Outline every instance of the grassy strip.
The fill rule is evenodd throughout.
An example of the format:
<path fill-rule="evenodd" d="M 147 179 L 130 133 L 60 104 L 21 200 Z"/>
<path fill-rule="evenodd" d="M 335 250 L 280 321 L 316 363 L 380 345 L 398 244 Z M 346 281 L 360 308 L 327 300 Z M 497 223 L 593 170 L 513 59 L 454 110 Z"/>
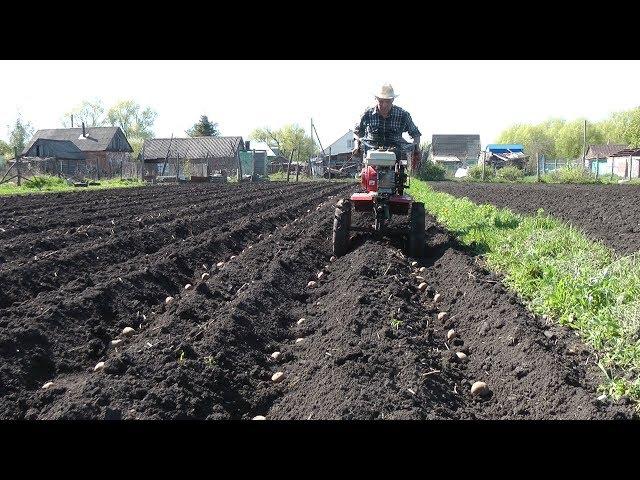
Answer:
<path fill-rule="evenodd" d="M 534 216 L 525 216 L 489 205 L 477 205 L 465 198 L 457 198 L 447 194 L 434 191 L 424 182 L 412 179 L 410 192 L 417 200 L 425 202 L 425 208 L 475 253 L 484 255 L 489 268 L 504 275 L 506 284 L 521 296 L 534 313 L 548 316 L 562 324 L 577 330 L 584 341 L 592 346 L 598 355 L 598 364 L 606 377 L 599 390 L 614 398 L 626 396 L 640 402 L 640 255 L 620 257 L 603 244 L 591 241 L 582 232 L 547 215 L 541 210 Z"/>
<path fill-rule="evenodd" d="M 131 180 L 109 179 L 99 181 L 100 185 L 91 185 L 87 187 L 75 187 L 68 184 L 65 180 L 58 177 L 49 176 L 34 177 L 31 181 L 23 181 L 22 185 L 18 187 L 15 183 L 11 182 L 5 183 L 0 185 L 0 195 L 16 195 L 41 193 L 76 191 L 97 190 L 119 188 L 127 188 L 143 186 L 145 183 L 138 180 Z"/>

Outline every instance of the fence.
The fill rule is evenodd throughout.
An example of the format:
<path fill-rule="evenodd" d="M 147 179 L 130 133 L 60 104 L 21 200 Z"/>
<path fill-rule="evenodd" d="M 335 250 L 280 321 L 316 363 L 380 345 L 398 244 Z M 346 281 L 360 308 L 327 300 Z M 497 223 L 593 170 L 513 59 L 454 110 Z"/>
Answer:
<path fill-rule="evenodd" d="M 11 181 L 16 182 L 36 176 L 46 175 L 78 179 L 92 179 L 97 180 L 115 178 L 141 178 L 141 163 L 123 159 L 112 159 L 100 165 L 96 162 L 90 162 L 83 160 L 73 160 L 59 159 L 52 157 L 43 158 L 39 157 L 22 157 L 17 160 L 6 161 L 0 169 L 0 183 Z"/>
<path fill-rule="evenodd" d="M 546 159 L 544 155 L 539 155 L 539 170 L 541 175 L 555 171 L 564 168 L 582 168 L 587 172 L 594 174 L 596 178 L 603 177 L 618 177 L 626 179 L 640 178 L 640 158 L 636 157 L 609 157 L 605 159 L 591 159 L 583 161 L 581 158 L 577 159 Z"/>

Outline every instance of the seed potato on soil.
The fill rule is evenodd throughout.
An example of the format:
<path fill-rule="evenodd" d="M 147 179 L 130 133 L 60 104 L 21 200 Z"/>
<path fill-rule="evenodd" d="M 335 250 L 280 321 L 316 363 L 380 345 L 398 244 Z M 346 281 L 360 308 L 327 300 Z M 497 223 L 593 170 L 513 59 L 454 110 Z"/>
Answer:
<path fill-rule="evenodd" d="M 354 236 L 352 250 L 331 262 L 331 273 L 314 289 L 306 286 L 330 257 L 334 202 L 312 209 L 333 194 L 341 198 L 355 190 L 352 185 L 324 182 L 294 183 L 250 182 L 232 185 L 182 185 L 143 188 L 136 191 L 87 192 L 95 201 L 78 201 L 80 193 L 57 196 L 60 215 L 45 215 L 55 207 L 42 198 L 0 199 L 0 254 L 4 259 L 0 273 L 0 418 L 76 419 L 248 419 L 259 415 L 271 419 L 515 419 L 586 419 L 631 418 L 633 407 L 623 403 L 597 401 L 597 385 L 603 375 L 582 350 L 572 356 L 566 352 L 578 339 L 560 328 L 552 341 L 541 333 L 548 329 L 504 288 L 494 289 L 473 281 L 466 272 L 485 280 L 498 281 L 427 216 L 427 256 L 419 261 L 427 268 L 420 274 L 434 290 L 446 293 L 437 305 L 452 315 L 444 323 L 432 324 L 438 310 L 417 290 L 399 243 Z M 239 262 L 229 262 L 169 308 L 163 306 L 166 297 L 178 294 L 210 258 L 226 258 L 248 246 Z M 113 349 L 111 339 L 139 314 L 148 316 L 139 333 Z M 283 383 L 271 380 L 275 363 L 271 353 L 280 350 L 287 380 Z M 468 393 L 478 378 L 490 385 L 491 394 L 479 401 Z M 463 344 L 444 347 L 443 334 L 453 328 L 464 333 Z M 53 379 L 66 388 L 33 394 Z M 116 210 L 120 232 L 106 235 Z M 104 374 L 96 374 L 86 367 L 104 361 Z M 55 253 L 38 261 L 24 260 L 56 249 Z M 301 219 L 288 229 L 276 228 L 296 218 Z M 149 217 L 141 229 L 136 221 L 142 214 Z M 89 235 L 63 235 L 72 228 Z M 454 350 L 469 355 L 462 363 Z M 302 334 L 305 340 L 297 345 L 291 340 Z M 266 234 L 254 244 L 257 233 Z"/>

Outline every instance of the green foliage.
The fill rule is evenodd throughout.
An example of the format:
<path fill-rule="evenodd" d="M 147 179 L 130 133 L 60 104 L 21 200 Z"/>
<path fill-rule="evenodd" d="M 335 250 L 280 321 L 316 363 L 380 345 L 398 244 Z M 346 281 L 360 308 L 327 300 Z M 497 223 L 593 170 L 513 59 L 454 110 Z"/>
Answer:
<path fill-rule="evenodd" d="M 474 181 L 482 181 L 482 165 L 474 165 L 468 169 L 468 171 L 466 179 Z M 492 167 L 487 166 L 485 169 L 485 180 L 488 181 L 493 179 L 495 175 Z"/>
<path fill-rule="evenodd" d="M 112 126 L 119 126 L 123 131 L 125 135 L 128 139 L 135 138 L 148 139 L 153 137 L 153 132 L 152 127 L 158 114 L 149 107 L 143 108 L 132 99 L 118 102 L 107 111 L 107 123 Z"/>
<path fill-rule="evenodd" d="M 13 126 L 9 128 L 9 144 L 11 152 L 11 157 L 13 157 L 13 149 L 17 148 L 18 153 L 21 153 L 25 146 L 33 135 L 34 129 L 30 123 L 23 120 L 21 115 L 19 112 L 17 118 Z"/>
<path fill-rule="evenodd" d="M 553 118 L 539 124 L 516 124 L 504 130 L 499 136 L 497 142 L 502 143 L 519 143 L 524 145 L 525 151 L 530 155 L 529 170 L 534 172 L 536 153 L 543 154 L 548 158 L 554 158 L 575 159 L 582 158 L 584 146 L 584 119 L 568 120 Z M 586 148 L 591 145 L 611 143 L 628 145 L 633 148 L 640 148 L 640 106 L 626 111 L 615 112 L 603 121 L 597 122 L 587 122 L 587 143 Z"/>
<path fill-rule="evenodd" d="M 101 99 L 97 98 L 93 101 L 85 100 L 82 103 L 71 110 L 65 113 L 62 119 L 62 125 L 66 128 L 71 128 L 71 115 L 73 115 L 73 127 L 80 127 L 84 121 L 85 127 L 96 127 L 105 126 L 106 122 L 105 113 L 105 108 Z"/>
<path fill-rule="evenodd" d="M 524 178 L 524 171 L 514 166 L 508 166 L 497 170 L 495 177 L 499 181 L 515 182 L 520 180 Z"/>
<path fill-rule="evenodd" d="M 540 180 L 544 183 L 571 183 L 580 184 L 595 183 L 599 182 L 595 179 L 595 174 L 579 166 L 575 167 L 569 167 L 559 168 L 546 174 L 541 176 Z"/>
<path fill-rule="evenodd" d="M 446 173 L 446 169 L 441 165 L 423 159 L 419 170 L 417 176 L 419 178 L 422 180 L 433 181 L 440 181 L 445 180 Z"/>
<path fill-rule="evenodd" d="M 423 201 L 428 212 L 432 214 L 465 244 L 478 253 L 484 254 L 487 264 L 491 269 L 504 275 L 504 282 L 524 299 L 530 309 L 538 315 L 546 315 L 560 323 L 575 329 L 586 342 L 597 351 L 601 367 L 606 374 L 599 390 L 615 398 L 626 395 L 640 401 L 640 323 L 638 315 L 640 306 L 640 253 L 620 258 L 612 250 L 601 243 L 591 241 L 580 231 L 539 211 L 536 216 L 525 216 L 489 205 L 477 205 L 465 198 L 457 198 L 447 194 L 433 191 L 427 184 L 415 180 L 409 190 L 418 201 Z"/>
<path fill-rule="evenodd" d="M 4 156 L 4 157 L 8 158 L 13 157 L 13 152 L 11 146 L 7 143 L 1 140 L 0 141 L 0 157 Z"/>
<path fill-rule="evenodd" d="M 213 123 L 209 121 L 207 115 L 202 115 L 197 123 L 194 124 L 192 128 L 185 132 L 191 137 L 210 136 L 218 137 L 220 134 L 217 123 Z"/>
<path fill-rule="evenodd" d="M 30 179 L 24 181 L 25 187 L 32 188 L 38 190 L 53 190 L 57 187 L 62 187 L 66 185 L 66 181 L 64 179 L 54 176 L 43 175 L 41 176 L 35 176 Z"/>
<path fill-rule="evenodd" d="M 101 180 L 99 185 L 86 187 L 75 187 L 68 184 L 65 180 L 55 176 L 41 175 L 43 176 L 33 177 L 28 180 L 24 180 L 20 187 L 14 182 L 5 183 L 0 185 L 0 195 L 12 195 L 68 191 L 102 190 L 105 189 L 138 187 L 146 184 L 138 179 L 115 179 Z"/>
<path fill-rule="evenodd" d="M 612 113 L 608 119 L 600 123 L 599 127 L 603 133 L 605 141 L 611 143 L 621 143 L 629 145 L 632 148 L 640 148 L 640 106 L 630 110 Z"/>
<path fill-rule="evenodd" d="M 144 143 L 144 139 L 142 138 L 137 137 L 133 137 L 127 139 L 133 150 L 131 157 L 133 159 L 138 159 L 142 149 Z"/>
<path fill-rule="evenodd" d="M 400 320 L 395 318 L 396 317 L 391 317 L 391 327 L 397 331 L 402 324 L 404 322 Z"/>
<path fill-rule="evenodd" d="M 273 130 L 267 127 L 254 130 L 250 135 L 250 139 L 267 143 L 270 147 L 278 149 L 285 158 L 289 158 L 293 152 L 294 156 L 293 160 L 297 160 L 299 155 L 300 161 L 305 161 L 314 156 L 317 150 L 314 142 L 312 138 L 306 135 L 305 130 L 297 125 L 293 124 L 289 124 L 277 130 Z"/>

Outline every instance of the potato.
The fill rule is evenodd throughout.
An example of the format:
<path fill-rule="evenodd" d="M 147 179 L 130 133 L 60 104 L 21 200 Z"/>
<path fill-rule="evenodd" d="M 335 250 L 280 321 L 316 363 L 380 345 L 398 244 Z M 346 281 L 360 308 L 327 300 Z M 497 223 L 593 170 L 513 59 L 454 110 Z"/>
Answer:
<path fill-rule="evenodd" d="M 131 327 L 125 327 L 122 332 L 122 335 L 126 337 L 132 336 L 135 332 L 135 330 Z"/>
<path fill-rule="evenodd" d="M 272 375 L 271 380 L 276 383 L 282 381 L 284 378 L 284 373 L 282 372 L 277 372 Z"/>
<path fill-rule="evenodd" d="M 477 381 L 472 385 L 471 390 L 471 394 L 474 396 L 485 396 L 489 393 L 489 389 L 486 383 L 481 381 Z"/>

